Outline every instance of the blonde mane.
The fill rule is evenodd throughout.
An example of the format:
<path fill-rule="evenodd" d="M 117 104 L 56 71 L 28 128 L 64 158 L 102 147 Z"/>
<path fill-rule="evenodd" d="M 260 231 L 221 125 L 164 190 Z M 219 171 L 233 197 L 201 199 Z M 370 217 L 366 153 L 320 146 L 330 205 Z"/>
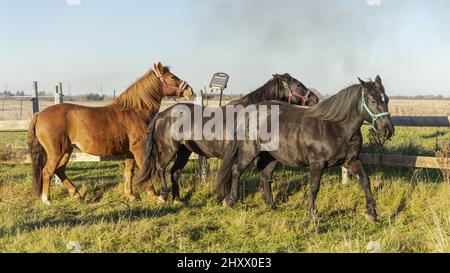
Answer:
<path fill-rule="evenodd" d="M 134 83 L 123 93 L 113 102 L 121 106 L 121 111 L 133 110 L 138 111 L 146 111 L 159 110 L 163 96 L 161 92 L 161 84 L 159 80 L 152 69 Z M 164 69 L 164 73 L 169 72 L 169 70 L 166 66 Z"/>

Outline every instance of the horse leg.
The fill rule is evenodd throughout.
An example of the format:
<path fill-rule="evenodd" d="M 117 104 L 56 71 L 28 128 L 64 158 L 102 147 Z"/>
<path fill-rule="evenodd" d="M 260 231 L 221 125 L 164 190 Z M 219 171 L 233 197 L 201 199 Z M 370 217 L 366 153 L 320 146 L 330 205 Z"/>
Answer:
<path fill-rule="evenodd" d="M 76 200 L 81 200 L 82 198 L 76 187 L 68 178 L 65 173 L 66 167 L 68 163 L 70 160 L 70 158 L 72 151 L 68 151 L 63 157 L 60 162 L 58 167 L 55 172 L 55 173 L 66 187 L 68 191 L 70 197 Z"/>
<path fill-rule="evenodd" d="M 50 181 L 54 174 L 56 169 L 57 169 L 62 157 L 51 155 L 53 156 L 48 156 L 48 158 L 44 168 L 43 169 L 43 177 L 42 192 L 41 199 L 43 203 L 47 205 L 51 205 L 50 202 Z"/>
<path fill-rule="evenodd" d="M 311 178 L 310 190 L 311 192 L 310 198 L 309 211 L 312 216 L 317 216 L 316 200 L 318 193 L 320 189 L 320 182 L 322 177 L 325 164 L 323 163 L 313 163 L 309 166 Z"/>
<path fill-rule="evenodd" d="M 272 156 L 269 155 L 265 156 L 266 155 L 257 158 L 257 167 L 261 174 L 262 178 L 262 184 L 263 186 L 265 203 L 269 209 L 273 210 L 276 208 L 273 199 L 273 197 L 271 185 L 271 180 L 273 173 L 277 167 L 278 163 Z"/>
<path fill-rule="evenodd" d="M 239 180 L 241 175 L 245 170 L 254 160 L 256 156 L 254 156 L 249 153 L 243 154 L 245 153 L 240 153 L 237 161 L 235 161 L 239 163 L 234 164 L 232 174 L 232 179 L 231 190 L 228 197 L 225 201 L 226 205 L 231 207 L 232 206 L 237 202 L 238 198 L 238 188 Z"/>
<path fill-rule="evenodd" d="M 180 199 L 179 186 L 179 178 L 181 174 L 182 169 L 185 167 L 189 160 L 191 153 L 187 148 L 183 148 L 178 151 L 175 161 L 175 162 L 171 170 L 172 193 L 173 202 L 174 200 Z"/>
<path fill-rule="evenodd" d="M 363 190 L 365 195 L 366 201 L 366 206 L 368 218 L 369 216 L 372 221 L 377 221 L 377 215 L 375 201 L 371 189 L 371 184 L 369 179 L 365 172 L 362 164 L 360 160 L 355 160 L 357 161 L 354 161 L 350 164 L 349 169 L 351 172 L 359 177 L 359 183 Z"/>
<path fill-rule="evenodd" d="M 130 155 L 128 155 L 125 161 L 125 196 L 129 202 L 133 202 L 136 201 L 136 197 L 133 192 L 132 185 L 132 179 L 134 175 L 134 171 L 136 163 L 135 158 Z"/>
<path fill-rule="evenodd" d="M 160 158 L 160 162 L 156 163 L 159 174 L 161 181 L 161 194 L 159 197 L 159 203 L 164 203 L 166 202 L 168 198 L 169 192 L 167 185 L 166 176 L 166 170 L 167 166 L 173 158 L 176 155 L 169 153 L 164 153 L 166 154 L 161 154 Z"/>
<path fill-rule="evenodd" d="M 144 156 L 142 152 L 143 149 L 136 149 L 132 151 L 134 156 L 135 162 L 138 168 L 141 169 L 143 164 L 144 158 Z M 158 198 L 158 196 L 154 187 L 153 184 L 149 184 L 147 191 L 147 193 L 150 199 L 153 200 L 157 200 Z"/>

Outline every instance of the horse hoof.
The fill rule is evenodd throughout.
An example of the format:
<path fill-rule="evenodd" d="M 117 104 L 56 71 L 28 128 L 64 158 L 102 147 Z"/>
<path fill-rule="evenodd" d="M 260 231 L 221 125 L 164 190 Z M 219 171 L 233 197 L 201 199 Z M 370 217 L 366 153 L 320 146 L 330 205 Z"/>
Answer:
<path fill-rule="evenodd" d="M 274 204 L 269 205 L 267 206 L 269 210 L 274 211 L 277 209 L 276 205 Z"/>
<path fill-rule="evenodd" d="M 225 198 L 222 202 L 222 206 L 225 208 L 229 208 L 229 206 Z"/>
<path fill-rule="evenodd" d="M 166 203 L 166 199 L 162 196 L 159 196 L 157 201 L 158 205 L 164 205 Z"/>
<path fill-rule="evenodd" d="M 235 203 L 234 201 L 228 199 L 224 199 L 223 204 L 224 207 L 232 208 Z"/>
<path fill-rule="evenodd" d="M 127 195 L 127 198 L 128 202 L 132 203 L 137 201 L 140 199 L 134 195 Z"/>
<path fill-rule="evenodd" d="M 373 215 L 366 213 L 365 215 L 367 220 L 373 223 L 374 223 L 378 222 L 378 218 L 377 215 Z"/>
<path fill-rule="evenodd" d="M 74 192 L 76 193 L 69 193 L 69 195 L 72 199 L 76 201 L 81 201 L 79 202 L 83 201 L 83 198 L 79 192 Z"/>
<path fill-rule="evenodd" d="M 173 200 L 172 204 L 176 206 L 183 206 L 184 204 L 181 200 L 177 199 Z"/>
<path fill-rule="evenodd" d="M 310 209 L 310 211 L 309 212 L 311 217 L 316 218 L 318 215 L 319 214 L 317 209 Z"/>
<path fill-rule="evenodd" d="M 41 199 L 44 205 L 49 206 L 51 206 L 51 203 L 48 197 L 43 195 L 42 195 Z"/>

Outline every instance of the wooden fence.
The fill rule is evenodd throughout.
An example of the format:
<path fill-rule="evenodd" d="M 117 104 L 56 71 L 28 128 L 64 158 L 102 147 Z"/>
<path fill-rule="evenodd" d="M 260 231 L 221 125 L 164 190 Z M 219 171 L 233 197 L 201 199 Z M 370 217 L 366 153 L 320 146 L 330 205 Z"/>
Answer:
<path fill-rule="evenodd" d="M 450 170 L 450 158 L 442 158 L 432 157 L 396 155 L 376 154 L 362 154 L 361 158 L 364 164 L 372 165 L 391 166 L 418 168 L 425 168 Z M 393 122 L 395 126 L 414 127 L 427 127 L 450 128 L 450 117 L 446 116 L 393 116 Z M 28 127 L 28 121 L 0 121 L 0 131 L 9 131 L 13 132 L 26 131 Z M 124 157 L 101 157 L 89 155 L 81 153 L 74 153 L 71 160 L 75 162 L 92 162 L 103 161 L 120 160 Z M 55 99 L 55 104 L 63 102 L 62 84 L 60 83 L 56 86 Z M 34 111 L 39 110 L 38 106 L 37 89 L 37 83 L 33 82 L 34 93 L 33 100 L 33 105 Z M 342 174 L 342 182 L 346 183 L 348 179 L 348 171 L 343 167 Z M 27 159 L 24 163 L 29 162 Z"/>

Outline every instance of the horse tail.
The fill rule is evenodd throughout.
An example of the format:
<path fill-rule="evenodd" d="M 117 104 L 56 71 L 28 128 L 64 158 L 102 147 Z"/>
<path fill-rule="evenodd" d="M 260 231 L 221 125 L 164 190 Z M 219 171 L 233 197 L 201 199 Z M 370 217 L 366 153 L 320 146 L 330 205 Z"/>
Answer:
<path fill-rule="evenodd" d="M 229 148 L 225 154 L 220 167 L 217 178 L 216 190 L 217 198 L 219 202 L 223 200 L 229 192 L 231 188 L 232 179 L 233 175 L 233 166 L 237 158 L 238 153 L 239 149 L 238 150 L 239 142 L 237 141 L 232 141 Z"/>
<path fill-rule="evenodd" d="M 141 191 L 146 189 L 151 183 L 151 177 L 155 176 L 156 170 L 156 163 L 158 160 L 159 155 L 156 138 L 155 137 L 155 133 L 156 123 L 158 119 L 158 113 L 153 119 L 149 125 L 146 137 L 144 144 L 144 149 L 143 154 L 144 158 L 142 166 L 136 184 L 137 188 Z"/>
<path fill-rule="evenodd" d="M 43 176 L 43 169 L 47 161 L 47 156 L 46 152 L 44 148 L 37 138 L 36 133 L 35 127 L 37 122 L 38 114 L 36 114 L 33 118 L 30 125 L 28 132 L 28 147 L 29 153 L 31 157 L 33 176 L 33 181 L 35 193 L 39 198 L 42 194 Z"/>

